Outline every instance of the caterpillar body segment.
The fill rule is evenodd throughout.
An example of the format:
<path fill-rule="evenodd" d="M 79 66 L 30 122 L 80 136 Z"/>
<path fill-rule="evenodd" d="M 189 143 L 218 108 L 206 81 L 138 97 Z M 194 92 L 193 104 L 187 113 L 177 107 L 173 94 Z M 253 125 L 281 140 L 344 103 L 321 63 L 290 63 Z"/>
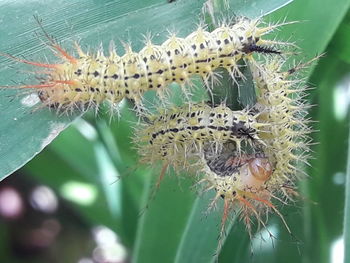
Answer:
<path fill-rule="evenodd" d="M 309 107 L 308 103 L 303 99 L 306 87 L 291 74 L 295 74 L 297 67 L 287 70 L 283 70 L 283 62 L 279 60 L 272 60 L 258 68 L 253 69 L 255 81 L 260 93 L 257 98 L 258 105 L 262 110 L 262 114 L 258 116 L 259 122 L 271 123 L 260 135 L 268 146 L 265 150 L 276 168 L 270 182 L 280 185 L 287 181 L 291 182 L 295 181 L 298 171 L 297 167 L 299 162 L 306 162 L 310 157 L 310 147 L 311 141 L 310 134 L 312 130 L 308 125 L 309 121 L 307 118 L 307 110 Z"/>
<path fill-rule="evenodd" d="M 275 26 L 262 26 L 259 21 L 241 18 L 233 25 L 223 25 L 211 32 L 206 31 L 202 26 L 185 38 L 177 37 L 173 35 L 161 45 L 154 45 L 148 40 L 141 52 L 134 52 L 128 45 L 125 49 L 125 54 L 121 57 L 112 49 L 107 57 L 100 51 L 95 54 L 85 54 L 77 44 L 77 57 L 66 52 L 45 33 L 61 61 L 54 64 L 46 64 L 13 58 L 18 61 L 47 69 L 40 83 L 21 86 L 16 88 L 33 88 L 37 90 L 44 105 L 65 110 L 71 110 L 77 107 L 85 109 L 92 107 L 98 107 L 102 102 L 107 102 L 113 106 L 124 98 L 132 99 L 137 107 L 142 107 L 142 97 L 145 91 L 155 90 L 160 100 L 165 100 L 165 91 L 169 84 L 175 82 L 182 86 L 186 96 L 189 91 L 185 86 L 191 83 L 192 75 L 199 75 L 210 86 L 208 79 L 214 76 L 214 70 L 220 67 L 227 69 L 233 78 L 240 73 L 237 64 L 241 60 L 252 60 L 251 54 L 255 52 L 262 53 L 281 53 L 273 48 L 276 44 L 263 39 L 264 35 L 275 28 Z"/>
<path fill-rule="evenodd" d="M 150 117 L 150 122 L 139 129 L 135 137 L 137 142 L 140 146 L 139 151 L 142 157 L 142 162 L 151 164 L 159 160 L 165 161 L 174 166 L 181 168 L 185 166 L 191 158 L 197 158 L 201 156 L 207 148 L 217 153 L 220 152 L 224 143 L 229 142 L 234 144 L 239 152 L 244 147 L 261 143 L 258 133 L 261 127 L 256 121 L 257 116 L 247 110 L 237 111 L 233 111 L 222 104 L 213 108 L 205 103 L 188 104 Z"/>

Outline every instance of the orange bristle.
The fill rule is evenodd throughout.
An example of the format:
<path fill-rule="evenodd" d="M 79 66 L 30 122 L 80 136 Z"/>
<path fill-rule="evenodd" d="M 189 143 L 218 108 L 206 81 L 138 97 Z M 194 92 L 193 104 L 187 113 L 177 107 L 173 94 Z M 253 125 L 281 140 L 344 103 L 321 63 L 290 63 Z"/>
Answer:
<path fill-rule="evenodd" d="M 18 58 L 14 56 L 8 54 L 2 53 L 0 53 L 0 56 L 8 57 L 9 58 L 16 61 L 23 63 L 40 67 L 49 68 L 56 68 L 60 65 L 56 64 L 49 64 L 37 62 L 30 61 Z"/>
<path fill-rule="evenodd" d="M 57 83 L 53 83 L 49 84 L 43 84 L 31 85 L 27 85 L 15 87 L 7 87 L 10 88 L 26 88 L 30 89 L 33 88 L 37 89 L 46 88 L 51 88 L 55 86 L 56 84 Z"/>
<path fill-rule="evenodd" d="M 77 85 L 77 82 L 72 80 L 52 80 L 56 83 L 62 84 L 73 85 Z"/>
<path fill-rule="evenodd" d="M 77 63 L 77 59 L 71 56 L 64 50 L 58 45 L 57 44 L 53 44 L 55 45 L 51 45 L 62 55 L 62 57 L 66 59 L 73 64 L 76 64 Z"/>

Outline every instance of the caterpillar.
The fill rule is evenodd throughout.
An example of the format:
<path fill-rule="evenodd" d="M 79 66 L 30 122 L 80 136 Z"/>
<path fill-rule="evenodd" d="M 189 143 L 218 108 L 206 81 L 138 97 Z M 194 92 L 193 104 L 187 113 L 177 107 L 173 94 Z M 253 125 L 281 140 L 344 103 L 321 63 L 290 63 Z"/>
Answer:
<path fill-rule="evenodd" d="M 186 96 L 190 93 L 186 85 L 191 85 L 191 76 L 200 75 L 210 90 L 209 79 L 215 77 L 214 70 L 220 67 L 227 69 L 233 79 L 240 74 L 238 62 L 242 60 L 252 60 L 252 53 L 280 54 L 282 52 L 273 48 L 276 45 L 285 43 L 263 39 L 263 36 L 282 25 L 262 25 L 261 21 L 244 18 L 237 19 L 236 23 L 232 25 L 223 25 L 210 32 L 206 31 L 202 26 L 185 38 L 181 38 L 173 34 L 161 45 L 155 45 L 148 39 L 140 52 L 134 52 L 130 45 L 125 45 L 125 55 L 119 56 L 112 45 L 108 57 L 100 50 L 95 54 L 84 53 L 77 43 L 75 46 L 78 57 L 68 53 L 46 33 L 38 18 L 36 18 L 55 54 L 60 59 L 55 63 L 44 63 L 25 60 L 9 55 L 2 54 L 16 61 L 45 69 L 35 73 L 41 82 L 27 85 L 11 87 L 36 90 L 43 105 L 60 110 L 69 111 L 76 108 L 85 110 L 94 107 L 98 108 L 101 103 L 108 102 L 112 108 L 124 98 L 134 101 L 137 108 L 142 108 L 142 96 L 146 91 L 155 90 L 160 100 L 165 101 L 166 88 L 169 84 L 174 82 L 179 84 Z"/>
<path fill-rule="evenodd" d="M 141 156 L 141 162 L 151 164 L 155 163 L 160 160 L 180 169 L 189 166 L 191 158 L 196 159 L 204 153 L 206 149 L 211 149 L 216 152 L 219 152 L 225 142 L 232 142 L 239 151 L 243 148 L 260 141 L 258 133 L 262 126 L 267 124 L 258 124 L 256 120 L 258 115 L 248 109 L 239 111 L 233 111 L 223 104 L 216 106 L 211 106 L 203 102 L 202 103 L 190 104 L 168 110 L 164 110 L 158 114 L 148 116 L 149 122 L 138 126 L 135 137 L 135 144 L 139 145 L 139 153 Z"/>

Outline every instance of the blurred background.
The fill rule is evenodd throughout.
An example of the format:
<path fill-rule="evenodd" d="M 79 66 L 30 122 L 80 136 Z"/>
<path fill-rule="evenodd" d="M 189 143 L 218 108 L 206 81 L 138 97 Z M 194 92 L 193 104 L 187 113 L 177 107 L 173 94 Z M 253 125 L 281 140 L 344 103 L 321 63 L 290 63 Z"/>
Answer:
<path fill-rule="evenodd" d="M 160 167 L 149 168 L 139 165 L 135 146 L 129 139 L 138 120 L 127 101 L 120 104 L 120 118 L 109 119 L 111 115 L 102 113 L 96 116 L 92 111 L 70 123 L 75 117 L 53 117 L 49 111 L 30 112 L 15 108 L 19 105 L 9 99 L 12 91 L 0 90 L 0 118 L 4 120 L 0 127 L 0 168 L 3 178 L 0 184 L 0 262 L 22 263 L 66 262 L 83 263 L 163 262 L 213 262 L 220 225 L 220 211 L 204 215 L 212 193 L 198 197 L 196 191 L 190 189 L 193 183 L 185 177 L 170 175 L 165 178 L 154 196 L 154 184 L 159 175 Z M 296 61 L 306 61 L 318 54 L 325 53 L 316 66 L 312 66 L 305 74 L 305 80 L 311 88 L 308 95 L 309 102 L 315 105 L 310 112 L 315 131 L 314 136 L 313 157 L 309 167 L 301 167 L 309 175 L 299 184 L 300 200 L 285 207 L 281 207 L 281 211 L 292 230 L 293 236 L 288 233 L 278 217 L 270 216 L 267 230 L 262 230 L 250 239 L 242 224 L 233 217 L 230 231 L 219 257 L 219 262 L 343 262 L 344 242 L 348 238 L 343 233 L 347 155 L 349 135 L 350 69 L 350 0 L 310 0 L 278 1 L 228 0 L 229 8 L 224 8 L 223 1 L 212 1 L 215 12 L 253 17 L 267 14 L 264 21 L 273 22 L 285 20 L 301 22 L 281 28 L 270 37 L 293 42 L 298 46 Z M 177 31 L 180 36 L 185 36 L 194 29 L 199 21 L 198 17 L 206 1 L 133 0 L 129 1 L 38 1 L 0 1 L 0 51 L 14 55 L 40 61 L 53 58 L 42 38 L 32 14 L 40 15 L 47 31 L 58 38 L 64 47 L 71 47 L 74 40 L 79 40 L 84 49 L 94 53 L 101 41 L 107 50 L 109 40 L 117 41 L 119 54 L 123 53 L 119 40 L 131 41 L 136 51 L 142 48 L 142 33 L 152 32 L 155 43 L 162 43 L 166 38 L 168 29 Z M 28 82 L 27 68 L 0 56 L 0 86 Z M 174 97 L 179 96 L 178 87 L 172 86 Z M 9 119 L 19 122 L 24 126 L 15 126 Z M 58 132 L 47 131 L 54 124 Z M 22 169 L 14 171 L 32 158 Z M 50 138 L 45 144 L 41 144 L 43 138 Z M 36 155 L 49 142 L 48 147 Z"/>

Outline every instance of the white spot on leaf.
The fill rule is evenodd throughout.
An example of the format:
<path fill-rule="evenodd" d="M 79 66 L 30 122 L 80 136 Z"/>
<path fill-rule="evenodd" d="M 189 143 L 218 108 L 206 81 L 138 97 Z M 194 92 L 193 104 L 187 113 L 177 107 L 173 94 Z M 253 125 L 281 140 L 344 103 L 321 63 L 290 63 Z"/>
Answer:
<path fill-rule="evenodd" d="M 40 102 L 40 99 L 36 93 L 33 93 L 29 95 L 24 97 L 21 101 L 21 104 L 27 107 L 31 107 L 35 105 Z"/>

